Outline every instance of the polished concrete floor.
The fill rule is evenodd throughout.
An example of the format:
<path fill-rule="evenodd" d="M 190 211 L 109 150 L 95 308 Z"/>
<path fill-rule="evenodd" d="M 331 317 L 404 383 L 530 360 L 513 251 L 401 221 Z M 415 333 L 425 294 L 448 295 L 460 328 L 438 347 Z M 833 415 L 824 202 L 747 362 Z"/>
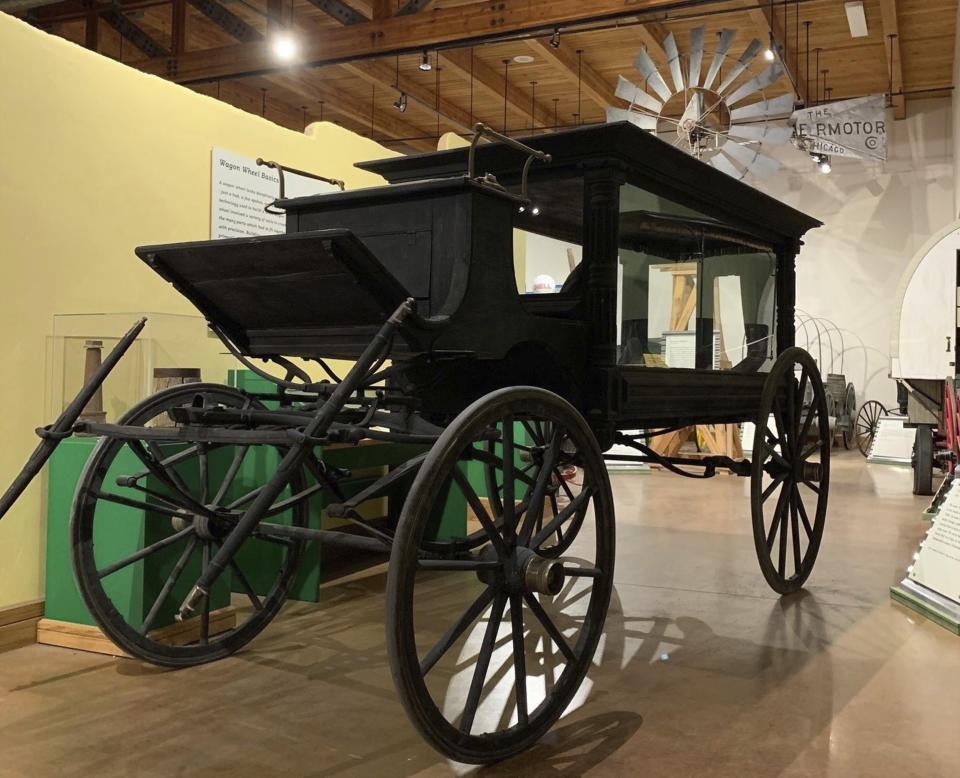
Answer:
<path fill-rule="evenodd" d="M 383 565 L 326 585 L 321 605 L 291 603 L 269 629 L 236 657 L 191 670 L 168 672 L 135 662 L 37 645 L 0 655 L 0 776 L 93 775 L 373 776 L 516 775 L 715 776 L 960 776 L 960 639 L 889 601 L 888 587 L 900 578 L 925 527 L 918 518 L 925 501 L 910 494 L 910 471 L 867 464 L 855 453 L 840 453 L 834 460 L 828 521 L 819 561 L 804 592 L 781 600 L 766 587 L 755 560 L 749 525 L 748 480 L 725 476 L 698 484 L 663 473 L 613 476 L 617 510 L 617 573 L 605 639 L 581 701 L 534 748 L 512 760 L 483 769 L 448 763 L 423 744 L 396 701 L 383 644 Z"/>

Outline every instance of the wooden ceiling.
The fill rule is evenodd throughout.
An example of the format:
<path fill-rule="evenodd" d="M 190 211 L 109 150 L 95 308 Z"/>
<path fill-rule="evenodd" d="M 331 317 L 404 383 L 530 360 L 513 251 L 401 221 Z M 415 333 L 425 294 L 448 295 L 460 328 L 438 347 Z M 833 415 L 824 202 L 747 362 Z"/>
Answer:
<path fill-rule="evenodd" d="M 627 106 L 612 95 L 620 74 L 641 84 L 632 62 L 645 47 L 666 78 L 668 70 L 663 43 L 672 31 L 682 54 L 689 50 L 691 29 L 705 25 L 706 61 L 722 28 L 738 31 L 727 61 L 732 64 L 753 37 L 767 43 L 771 28 L 800 100 L 809 103 L 892 91 L 896 118 L 905 117 L 912 99 L 949 95 L 952 88 L 954 37 L 958 0 L 863 0 L 869 35 L 851 38 L 842 0 L 635 0 L 626 5 L 620 0 L 289 0 L 63 0 L 0 0 L 0 6 L 41 28 L 140 69 L 164 76 L 297 131 L 318 118 L 332 121 L 405 152 L 433 149 L 441 132 L 465 133 L 478 120 L 515 135 L 604 121 L 606 105 Z M 289 67 L 276 61 L 267 42 L 282 28 L 292 31 L 300 42 L 300 62 Z M 780 79 L 763 97 L 793 91 L 788 79 Z M 433 69 L 425 72 L 418 68 L 425 49 Z M 758 61 L 740 80 L 753 76 L 765 64 Z M 559 48 L 549 45 L 555 25 L 559 30 Z M 404 113 L 395 108 L 402 91 L 407 97 Z M 518 64 L 516 56 L 534 58 Z"/>

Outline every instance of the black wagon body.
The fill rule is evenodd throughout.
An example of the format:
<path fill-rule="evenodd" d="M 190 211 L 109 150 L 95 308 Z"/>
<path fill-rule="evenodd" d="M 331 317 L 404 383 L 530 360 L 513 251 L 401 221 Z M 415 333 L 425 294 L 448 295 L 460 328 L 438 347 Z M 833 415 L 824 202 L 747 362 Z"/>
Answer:
<path fill-rule="evenodd" d="M 282 606 L 312 540 L 389 553 L 385 640 L 398 695 L 413 723 L 431 745 L 455 760 L 486 763 L 513 755 L 539 738 L 569 706 L 597 652 L 613 584 L 614 500 L 603 454 L 616 443 L 631 450 L 616 459 L 658 463 L 686 477 L 710 477 L 720 465 L 751 479 L 751 522 L 761 572 L 779 594 L 798 590 L 814 567 L 825 520 L 831 439 L 824 392 L 816 363 L 794 344 L 795 261 L 804 233 L 820 223 L 628 124 L 610 124 L 515 140 L 503 137 L 463 149 L 361 163 L 390 182 L 384 186 L 276 201 L 287 212 L 285 235 L 140 247 L 137 254 L 192 302 L 235 356 L 275 387 L 259 394 L 211 384 L 184 385 L 149 397 L 114 423 L 76 422 L 81 408 L 144 325 L 135 327 L 60 420 L 40 432 L 45 441 L 0 505 L 3 513 L 58 440 L 76 431 L 102 436 L 77 487 L 70 529 L 77 585 L 97 623 L 125 652 L 155 663 L 182 668 L 234 653 L 262 630 Z M 651 440 L 689 425 L 753 424 L 751 456 L 711 455 L 694 461 L 658 453 Z M 372 444 L 387 444 L 384 468 L 362 483 L 354 483 L 344 452 L 373 451 Z M 105 539 L 117 512 L 145 526 L 138 547 L 109 553 Z M 151 565 L 140 579 L 161 581 L 135 614 L 120 579 Z M 348 373 L 337 376 L 330 359 L 350 360 Z M 284 375 L 265 373 L 262 360 L 276 364 Z M 547 293 L 527 293 L 534 270 L 537 284 Z M 310 509 L 320 501 L 326 514 L 321 522 Z M 322 381 L 310 376 L 311 364 L 325 370 Z"/>

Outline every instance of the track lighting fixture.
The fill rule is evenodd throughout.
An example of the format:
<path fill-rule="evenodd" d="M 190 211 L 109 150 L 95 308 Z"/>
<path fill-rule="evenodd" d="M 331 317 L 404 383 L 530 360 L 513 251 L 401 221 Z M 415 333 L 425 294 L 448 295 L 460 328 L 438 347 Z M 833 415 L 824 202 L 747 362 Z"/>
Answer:
<path fill-rule="evenodd" d="M 560 34 L 559 27 L 555 27 L 552 35 L 550 41 L 550 45 L 554 48 L 560 48 Z"/>
<path fill-rule="evenodd" d="M 421 62 L 419 65 L 419 69 L 422 71 L 429 71 L 433 69 L 430 63 L 428 51 L 424 50 L 422 54 Z"/>
<path fill-rule="evenodd" d="M 407 96 L 405 92 L 401 92 L 400 96 L 397 101 L 394 102 L 394 106 L 398 111 L 402 113 L 406 111 L 407 105 Z"/>
<path fill-rule="evenodd" d="M 830 158 L 830 156 L 826 154 L 817 152 L 811 152 L 810 155 L 812 160 L 817 166 L 821 173 L 828 174 L 831 172 L 832 168 Z"/>

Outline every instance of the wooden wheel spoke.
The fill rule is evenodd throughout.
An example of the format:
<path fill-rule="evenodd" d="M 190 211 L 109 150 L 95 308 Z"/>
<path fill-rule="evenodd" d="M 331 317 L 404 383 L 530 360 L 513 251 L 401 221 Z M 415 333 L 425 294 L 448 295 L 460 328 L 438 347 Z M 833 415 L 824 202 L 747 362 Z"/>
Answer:
<path fill-rule="evenodd" d="M 807 480 L 803 480 L 802 483 L 810 489 L 816 494 L 819 495 L 821 492 L 820 487 L 813 483 Z"/>
<path fill-rule="evenodd" d="M 207 645 L 209 641 L 209 634 L 210 612 L 211 604 L 209 595 L 205 595 L 203 601 L 201 615 L 201 631 L 199 641 L 200 645 Z M 210 542 L 205 542 L 202 549 L 202 572 L 206 572 L 210 562 Z"/>
<path fill-rule="evenodd" d="M 175 509 L 153 503 L 150 503 L 130 498 L 114 493 L 91 489 L 88 493 L 98 499 L 143 511 L 147 513 L 159 514 L 168 517 L 180 517 L 185 518 L 181 509 Z"/>
<path fill-rule="evenodd" d="M 274 504 L 264 513 L 263 518 L 270 518 L 281 514 L 289 510 L 294 506 L 309 499 L 312 496 L 320 492 L 324 488 L 322 484 L 314 484 L 314 485 L 304 489 Z"/>
<path fill-rule="evenodd" d="M 502 419 L 502 455 L 504 535 L 511 540 L 515 537 L 517 528 L 517 518 L 515 501 L 514 449 L 513 442 L 514 438 L 513 417 L 508 415 Z"/>
<path fill-rule="evenodd" d="M 102 579 L 142 559 L 175 543 L 182 538 L 187 536 L 193 533 L 193 526 L 191 525 L 138 551 L 123 559 L 113 563 L 105 567 L 98 569 L 97 573 L 100 579 Z"/>
<path fill-rule="evenodd" d="M 776 507 L 774 511 L 770 527 L 766 539 L 766 546 L 768 554 L 772 552 L 772 548 L 779 528 L 780 516 L 784 508 L 786 494 L 788 490 L 781 490 Z"/>
<path fill-rule="evenodd" d="M 559 532 L 565 523 L 572 517 L 576 515 L 579 520 L 581 512 L 585 512 L 593 490 L 585 485 L 580 494 L 576 497 L 545 526 L 537 533 L 529 543 L 529 547 L 533 549 L 539 549 L 546 540 L 552 535 Z"/>
<path fill-rule="evenodd" d="M 239 447 L 224 477 L 212 502 L 215 505 L 220 505 L 224 499 L 234 480 L 250 447 L 246 445 Z"/>
<path fill-rule="evenodd" d="M 807 460 L 825 443 L 821 440 L 817 440 L 806 447 L 801 453 L 800 458 L 803 462 Z"/>
<path fill-rule="evenodd" d="M 787 530 L 789 510 L 785 508 L 779 516 L 780 530 L 778 562 L 778 573 L 781 579 L 785 579 L 786 554 L 787 546 Z"/>
<path fill-rule="evenodd" d="M 796 575 L 800 574 L 802 565 L 797 502 L 797 496 L 795 491 L 791 490 L 790 502 L 791 516 L 791 524 L 794 566 L 794 571 Z"/>
<path fill-rule="evenodd" d="M 574 501 L 575 496 L 564 478 L 562 473 L 556 468 L 554 470 L 554 475 L 557 479 L 561 487 L 570 501 Z"/>
<path fill-rule="evenodd" d="M 528 714 L 525 659 L 524 630 L 522 608 L 522 600 L 520 594 L 510 594 L 510 610 L 513 642 L 515 689 L 519 725 L 525 727 L 528 723 Z"/>
<path fill-rule="evenodd" d="M 761 503 L 765 502 L 776 489 L 776 488 L 782 484 L 786 477 L 786 474 L 781 473 L 776 476 L 768 487 L 763 492 L 761 496 Z"/>
<path fill-rule="evenodd" d="M 498 554 L 501 558 L 507 555 L 507 549 L 499 532 L 481 500 L 465 475 L 455 463 L 453 470 L 453 479 L 460 489 Z"/>
<path fill-rule="evenodd" d="M 550 442 L 543 455 L 543 461 L 537 476 L 519 535 L 519 542 L 523 545 L 527 545 L 534 531 L 535 524 L 538 520 L 542 522 L 545 501 L 547 488 L 553 474 L 554 466 L 558 459 L 561 440 L 560 428 L 554 428 Z"/>
<path fill-rule="evenodd" d="M 816 404 L 812 404 L 809 408 L 806 418 L 799 433 L 797 445 L 802 447 L 808 436 L 814 419 L 818 415 L 816 409 Z"/>
<path fill-rule="evenodd" d="M 794 419 L 798 420 L 801 416 L 805 393 L 808 380 L 808 368 L 804 365 L 801 369 L 801 377 L 798 383 L 794 409 Z"/>
<path fill-rule="evenodd" d="M 813 529 L 809 521 L 801 495 L 800 496 L 798 485 L 792 486 L 796 496 L 796 501 L 801 521 L 809 539 L 813 536 Z"/>
<path fill-rule="evenodd" d="M 231 559 L 229 563 L 230 569 L 237 578 L 240 584 L 255 610 L 259 611 L 263 610 L 263 605 L 259 597 L 240 568 L 235 559 Z"/>
<path fill-rule="evenodd" d="M 536 446 L 540 446 L 544 445 L 544 439 L 542 430 L 537 429 L 534 422 L 525 419 L 520 422 Z"/>
<path fill-rule="evenodd" d="M 503 470 L 505 461 L 493 453 L 474 448 L 469 450 L 469 459 L 473 461 L 477 461 L 497 469 Z M 514 468 L 514 480 L 530 485 L 534 484 L 534 479 Z M 498 485 L 498 490 L 502 490 L 502 485 Z"/>
<path fill-rule="evenodd" d="M 156 441 L 146 441 L 146 445 L 148 450 L 156 462 L 163 470 L 172 484 L 184 494 L 190 496 L 191 490 L 173 464 L 164 457 L 159 445 Z"/>
<path fill-rule="evenodd" d="M 209 514 L 208 509 L 191 496 L 190 491 L 178 476 L 179 483 L 169 475 L 172 469 L 164 468 L 153 452 L 156 448 L 155 444 L 149 452 L 140 441 L 130 440 L 126 442 L 127 446 L 150 471 L 160 481 L 172 492 L 169 498 L 181 503 L 191 511 L 203 514 Z"/>
<path fill-rule="evenodd" d="M 783 468 L 791 472 L 793 469 L 786 459 L 765 441 L 762 441 L 762 445 L 765 450 L 774 461 Z"/>
<path fill-rule="evenodd" d="M 503 613 L 507 596 L 498 592 L 495 597 L 480 649 L 477 657 L 477 661 L 465 705 L 459 728 L 462 733 L 470 734 L 483 689 L 486 676 Z"/>
<path fill-rule="evenodd" d="M 534 614 L 552 640 L 560 650 L 568 662 L 575 663 L 576 658 L 574 653 L 562 634 L 550 618 L 541 605 L 534 594 L 524 591 L 523 597 L 530 609 Z"/>
<path fill-rule="evenodd" d="M 420 663 L 420 673 L 424 676 L 428 673 L 463 633 L 483 612 L 494 598 L 494 591 L 488 587 L 468 608 L 456 623 L 452 625 L 438 642 L 433 646 Z"/>
<path fill-rule="evenodd" d="M 778 439 L 783 442 L 784 448 L 789 445 L 789 430 L 784 420 L 782 410 L 779 402 L 779 398 L 774 398 L 772 409 L 774 417 L 774 421 L 778 434 Z M 769 432 L 768 420 L 764 420 L 763 428 Z"/>
<path fill-rule="evenodd" d="M 162 605 L 169 595 L 184 569 L 197 543 L 197 539 L 195 535 L 190 538 L 187 545 L 164 584 L 160 592 L 154 601 L 139 631 L 141 635 L 146 635 L 159 612 Z"/>

